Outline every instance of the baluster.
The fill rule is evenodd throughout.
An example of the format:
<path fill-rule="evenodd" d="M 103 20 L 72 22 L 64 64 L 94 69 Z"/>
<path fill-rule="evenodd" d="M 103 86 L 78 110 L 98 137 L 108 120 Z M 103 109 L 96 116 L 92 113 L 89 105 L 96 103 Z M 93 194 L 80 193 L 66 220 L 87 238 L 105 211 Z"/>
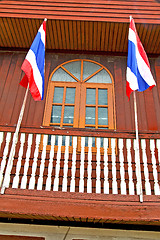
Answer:
<path fill-rule="evenodd" d="M 151 195 L 151 188 L 149 180 L 149 175 L 147 163 L 149 161 L 147 161 L 146 146 L 146 141 L 145 139 L 141 139 L 142 152 L 142 156 L 144 168 L 145 184 L 145 189 L 146 195 Z"/>
<path fill-rule="evenodd" d="M 64 173 L 62 186 L 62 190 L 63 192 L 67 192 L 67 182 L 68 168 L 68 164 L 69 150 L 69 145 L 70 137 L 68 136 L 66 136 L 65 143 L 65 156 L 64 167 L 64 171 L 63 171 Z"/>
<path fill-rule="evenodd" d="M 74 136 L 73 139 L 73 147 L 72 162 L 72 168 L 71 172 L 72 172 L 71 176 L 70 191 L 71 192 L 75 192 L 75 180 L 76 166 L 76 155 L 77 141 L 77 137 Z"/>
<path fill-rule="evenodd" d="M 96 193 L 101 193 L 101 188 L 100 173 L 101 169 L 100 168 L 100 138 L 97 138 L 97 146 L 96 161 Z"/>
<path fill-rule="evenodd" d="M 120 167 L 121 183 L 121 194 L 126 195 L 126 188 L 125 177 L 124 162 L 123 147 L 123 139 L 119 139 L 119 151 Z"/>
<path fill-rule="evenodd" d="M 157 139 L 156 142 L 158 144 L 156 144 L 158 152 L 158 157 L 159 165 L 160 167 L 160 139 Z"/>
<path fill-rule="evenodd" d="M 29 183 L 29 189 L 34 189 L 35 185 L 35 177 L 37 166 L 38 155 L 39 151 L 39 147 L 41 135 L 39 134 L 37 134 L 36 139 L 36 143 L 33 162 L 32 168 L 32 172 L 31 177 Z"/>
<path fill-rule="evenodd" d="M 62 136 L 58 136 L 58 144 L 57 159 L 56 165 L 55 176 L 53 190 L 54 191 L 58 191 L 59 181 L 59 176 L 60 166 L 61 152 L 62 140 Z"/>
<path fill-rule="evenodd" d="M 23 133 L 21 134 L 20 143 L 21 145 L 20 146 L 18 159 L 16 167 L 16 172 L 15 176 L 13 180 L 12 188 L 18 188 L 19 182 L 19 175 L 21 167 L 21 163 L 23 154 L 23 149 L 25 141 L 25 133 Z"/>
<path fill-rule="evenodd" d="M 23 189 L 26 189 L 27 181 L 27 175 L 29 164 L 31 149 L 33 136 L 34 135 L 30 134 L 28 136 L 28 146 L 26 154 L 25 162 L 24 167 L 24 171 L 23 176 L 21 182 L 21 187 L 19 188 Z"/>
<path fill-rule="evenodd" d="M 140 161 L 139 144 L 137 147 L 137 141 L 138 140 L 134 139 L 134 144 L 135 158 L 136 174 L 137 181 L 136 186 L 137 191 L 137 195 L 141 195 L 142 191 L 142 187 L 141 172 Z"/>
<path fill-rule="evenodd" d="M 1 149 L 1 145 L 3 141 L 4 133 L 2 132 L 0 132 L 0 147 Z"/>
<path fill-rule="evenodd" d="M 134 195 L 134 187 L 133 178 L 132 163 L 131 158 L 132 160 L 131 153 L 131 139 L 128 139 L 126 140 L 127 152 L 128 167 L 129 183 L 129 195 Z"/>
<path fill-rule="evenodd" d="M 79 188 L 79 192 L 82 192 L 83 194 L 84 190 L 84 162 L 85 154 L 84 156 L 85 141 L 85 137 L 81 137 L 81 155 L 80 170 L 80 175 Z"/>
<path fill-rule="evenodd" d="M 112 138 L 111 141 L 112 155 L 112 193 L 114 194 L 118 194 L 117 184 L 116 175 L 116 162 L 115 147 L 116 147 L 115 143 L 115 139 Z"/>
<path fill-rule="evenodd" d="M 55 135 L 52 135 L 51 138 L 51 145 L 50 156 L 48 168 L 48 174 L 46 182 L 46 190 L 49 191 L 51 190 L 51 178 L 53 167 L 54 150 L 55 142 Z"/>
<path fill-rule="evenodd" d="M 11 138 L 11 134 L 9 131 L 6 136 L 6 142 L 3 154 L 3 157 L 1 162 L 0 171 L 0 187 L 2 183 L 4 170 L 6 165 L 6 161 L 9 149 L 9 145 Z"/>
<path fill-rule="evenodd" d="M 104 138 L 104 194 L 109 194 L 109 188 L 108 173 L 108 138 Z"/>
<path fill-rule="evenodd" d="M 43 147 L 41 159 L 40 172 L 37 185 L 37 190 L 42 190 L 43 178 L 44 169 L 45 165 L 46 151 L 47 144 L 48 140 L 48 135 L 44 135 L 43 138 Z"/>
<path fill-rule="evenodd" d="M 5 173 L 4 181 L 2 186 L 1 193 L 4 193 L 6 187 L 7 188 L 8 188 L 10 183 L 10 177 L 12 169 L 14 159 L 16 148 L 16 147 L 18 140 L 18 134 L 17 136 L 16 131 L 13 136 L 12 144 L 10 152 L 8 161 L 7 166 Z"/>
<path fill-rule="evenodd" d="M 156 163 L 155 152 L 155 146 L 154 139 L 150 139 L 150 148 L 151 152 L 152 164 L 153 169 L 154 185 L 154 189 L 155 195 L 160 195 L 160 188 L 158 182 L 158 176 Z"/>
<path fill-rule="evenodd" d="M 92 193 L 92 177 L 91 179 L 92 171 L 92 137 L 89 137 L 88 140 L 88 166 L 87 170 L 88 174 L 87 183 L 87 193 Z"/>

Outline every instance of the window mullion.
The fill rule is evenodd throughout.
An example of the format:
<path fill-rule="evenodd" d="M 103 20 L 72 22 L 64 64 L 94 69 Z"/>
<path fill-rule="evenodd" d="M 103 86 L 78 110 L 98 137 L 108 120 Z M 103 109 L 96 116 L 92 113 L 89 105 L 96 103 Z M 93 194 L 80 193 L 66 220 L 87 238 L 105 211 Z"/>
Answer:
<path fill-rule="evenodd" d="M 66 85 L 64 88 L 63 98 L 62 105 L 61 119 L 60 127 L 64 126 L 63 125 L 64 111 L 65 105 L 66 91 Z"/>
<path fill-rule="evenodd" d="M 81 68 L 80 81 L 83 82 L 83 60 L 81 60 Z"/>
<path fill-rule="evenodd" d="M 98 129 L 98 88 L 96 88 L 96 107 L 95 105 L 96 109 L 96 113 L 95 116 L 96 114 L 95 119 L 95 128 Z"/>

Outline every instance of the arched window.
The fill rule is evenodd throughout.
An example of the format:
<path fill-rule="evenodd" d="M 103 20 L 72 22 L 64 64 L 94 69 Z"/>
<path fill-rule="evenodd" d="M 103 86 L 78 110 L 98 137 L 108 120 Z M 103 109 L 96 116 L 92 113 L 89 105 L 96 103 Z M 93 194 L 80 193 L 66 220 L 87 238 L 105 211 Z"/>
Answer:
<path fill-rule="evenodd" d="M 80 59 L 76 59 L 64 63 L 58 66 L 51 74 L 49 81 L 45 110 L 43 125 L 46 126 L 71 127 L 82 128 L 109 129 L 115 129 L 114 98 L 114 89 L 113 78 L 111 74 L 105 67 L 98 63 L 90 60 Z"/>

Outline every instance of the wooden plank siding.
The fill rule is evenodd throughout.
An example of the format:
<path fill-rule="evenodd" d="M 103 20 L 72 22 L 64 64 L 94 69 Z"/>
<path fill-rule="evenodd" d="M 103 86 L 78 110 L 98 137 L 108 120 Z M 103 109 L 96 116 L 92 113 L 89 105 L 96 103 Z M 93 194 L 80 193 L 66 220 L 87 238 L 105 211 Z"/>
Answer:
<path fill-rule="evenodd" d="M 140 23 L 145 19 L 145 23 L 159 23 L 160 20 L 159 17 L 160 6 L 157 0 L 123 1 L 116 0 L 114 1 L 106 1 L 102 0 L 98 1 L 94 0 L 89 1 L 81 0 L 67 0 L 45 1 L 41 0 L 37 1 L 36 0 L 30 1 L 11 1 L 1 1 L 1 5 L 0 12 L 1 16 L 5 17 L 36 18 L 42 18 L 46 17 L 49 19 L 83 20 L 92 21 L 100 21 L 123 22 L 128 22 L 128 16 L 131 15 Z"/>
<path fill-rule="evenodd" d="M 67 54 L 47 53 L 46 58 L 45 87 L 44 100 L 40 102 L 35 102 L 29 94 L 22 124 L 23 127 L 39 127 L 42 125 L 48 81 L 51 73 L 57 66 L 68 60 L 83 58 L 93 60 L 99 62 L 107 68 L 111 73 L 113 75 L 115 92 L 116 124 L 117 130 L 128 130 L 130 131 L 135 129 L 134 124 L 133 97 L 132 94 L 130 101 L 128 101 L 125 90 L 126 78 L 126 57 L 124 56 L 119 57 L 100 55 Z M 14 126 L 17 122 L 18 117 L 25 92 L 25 89 L 18 84 L 22 78 L 23 74 L 20 68 L 27 52 L 7 52 L 0 51 L 0 60 L 2 64 L 0 70 L 0 125 L 9 126 Z M 151 130 L 156 131 L 160 131 L 160 119 L 159 121 L 160 107 L 159 101 L 160 95 L 160 83 L 159 85 L 160 62 L 159 58 L 152 58 L 150 61 L 154 77 L 158 85 L 152 89 L 141 93 L 137 93 L 139 126 L 139 129 L 143 131 Z"/>

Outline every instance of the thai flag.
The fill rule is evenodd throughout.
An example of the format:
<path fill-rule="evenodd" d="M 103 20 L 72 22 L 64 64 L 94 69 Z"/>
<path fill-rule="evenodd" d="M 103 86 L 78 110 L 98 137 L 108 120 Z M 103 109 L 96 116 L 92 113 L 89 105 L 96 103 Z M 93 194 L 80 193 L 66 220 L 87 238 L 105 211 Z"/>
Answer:
<path fill-rule="evenodd" d="M 126 92 L 128 97 L 130 98 L 130 96 L 131 92 L 137 90 L 141 92 L 142 91 L 146 90 L 148 88 L 152 89 L 151 88 L 155 86 L 156 84 L 154 80 L 150 69 L 150 65 L 147 56 L 138 36 L 135 26 L 134 20 L 131 17 L 129 29 L 128 44 L 128 50 L 127 71 L 127 77 Z"/>
<path fill-rule="evenodd" d="M 21 67 L 21 68 L 25 73 L 24 77 L 23 78 L 20 83 L 20 85 L 26 88 L 28 88 L 27 87 L 29 83 L 29 88 L 32 95 L 35 101 L 43 100 L 44 92 L 44 77 L 45 57 L 45 50 L 46 32 L 46 18 L 40 27 L 36 36 L 32 44 L 30 49 L 27 54 L 25 59 Z"/>

